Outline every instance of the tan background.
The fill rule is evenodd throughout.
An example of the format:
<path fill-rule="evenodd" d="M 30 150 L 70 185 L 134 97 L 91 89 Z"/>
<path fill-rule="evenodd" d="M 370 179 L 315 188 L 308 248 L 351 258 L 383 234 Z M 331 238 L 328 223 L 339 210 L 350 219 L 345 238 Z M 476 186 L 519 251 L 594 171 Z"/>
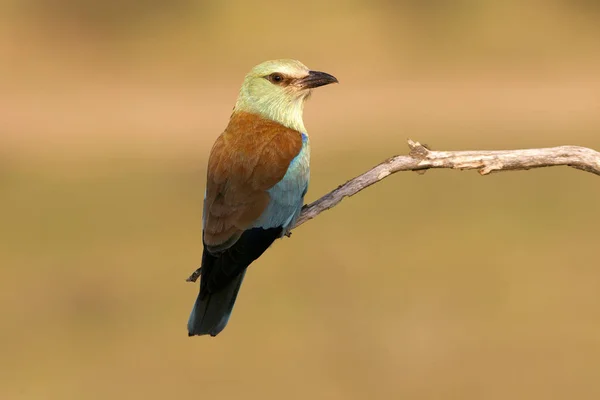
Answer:
<path fill-rule="evenodd" d="M 600 267 L 599 263 L 600 189 L 597 176 L 565 168 L 478 176 L 475 172 L 431 171 L 422 176 L 408 172 L 393 176 L 298 229 L 291 239 L 281 240 L 250 268 L 228 328 L 217 338 L 188 338 L 185 325 L 198 288 L 183 281 L 201 260 L 201 209 L 206 159 L 211 144 L 226 124 L 244 73 L 265 59 L 291 57 L 337 76 L 341 84 L 317 90 L 305 109 L 305 121 L 311 135 L 313 155 L 310 201 L 392 154 L 405 153 L 407 137 L 440 149 L 498 149 L 576 144 L 600 149 L 600 3 L 592 0 L 420 1 L 321 1 L 285 2 L 14 0 L 0 4 L 0 399 L 394 399 L 596 399 L 600 397 Z"/>

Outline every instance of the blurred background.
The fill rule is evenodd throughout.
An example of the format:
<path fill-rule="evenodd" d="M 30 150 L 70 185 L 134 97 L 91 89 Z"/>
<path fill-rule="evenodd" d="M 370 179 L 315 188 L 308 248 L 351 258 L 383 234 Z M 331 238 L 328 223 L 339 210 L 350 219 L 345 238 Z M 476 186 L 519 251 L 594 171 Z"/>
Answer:
<path fill-rule="evenodd" d="M 294 231 L 293 238 L 279 241 L 249 270 L 228 327 L 216 338 L 187 338 L 186 323 L 199 286 L 184 281 L 201 259 L 201 213 L 207 156 L 213 142 L 226 125 L 244 75 L 253 66 L 267 59 L 292 58 L 337 76 L 341 84 L 318 89 L 306 106 L 305 121 L 312 140 L 312 177 L 308 202 L 392 155 L 408 152 L 406 139 L 418 140 L 438 150 L 503 149 L 571 144 L 600 148 L 600 3 L 594 0 L 371 0 L 282 2 L 185 0 L 3 0 L 0 7 L 0 399 L 161 399 L 172 397 L 207 399 L 393 399 L 598 399 L 600 393 L 600 267 L 598 250 L 600 189 L 598 177 L 565 167 L 479 176 L 475 171 L 436 171 L 396 174 Z"/>

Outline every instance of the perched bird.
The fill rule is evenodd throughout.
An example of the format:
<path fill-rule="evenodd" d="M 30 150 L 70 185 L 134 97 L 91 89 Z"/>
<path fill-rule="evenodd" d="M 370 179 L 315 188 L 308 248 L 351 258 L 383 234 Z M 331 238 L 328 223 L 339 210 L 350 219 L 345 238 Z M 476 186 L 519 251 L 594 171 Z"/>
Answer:
<path fill-rule="evenodd" d="M 303 122 L 304 103 L 314 88 L 338 82 L 334 75 L 310 70 L 298 60 L 283 59 L 264 62 L 256 66 L 246 75 L 227 127 L 214 143 L 209 157 L 203 215 L 203 253 L 202 257 L 200 291 L 188 321 L 188 336 L 204 335 L 217 336 L 227 324 L 248 266 L 261 255 L 276 239 L 281 237 L 291 229 L 300 213 L 309 182 L 309 138 Z"/>

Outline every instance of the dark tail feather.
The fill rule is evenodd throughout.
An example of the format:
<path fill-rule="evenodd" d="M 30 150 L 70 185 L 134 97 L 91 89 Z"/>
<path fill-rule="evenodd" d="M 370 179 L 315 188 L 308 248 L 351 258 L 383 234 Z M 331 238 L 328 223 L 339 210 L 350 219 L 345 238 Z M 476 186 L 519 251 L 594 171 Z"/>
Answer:
<path fill-rule="evenodd" d="M 222 289 L 214 293 L 202 293 L 198 295 L 188 322 L 188 336 L 201 335 L 206 335 L 215 336 L 223 330 L 227 324 L 230 316 L 246 271 L 244 270 Z"/>
<path fill-rule="evenodd" d="M 282 227 L 265 229 L 259 228 L 253 228 L 245 231 L 237 241 L 229 248 L 215 255 L 205 248 L 202 257 L 202 266 L 200 286 L 200 292 L 198 296 L 188 322 L 188 336 L 207 335 L 215 336 L 223 330 L 227 324 L 248 266 L 264 252 L 273 242 L 277 238 L 281 236 Z"/>

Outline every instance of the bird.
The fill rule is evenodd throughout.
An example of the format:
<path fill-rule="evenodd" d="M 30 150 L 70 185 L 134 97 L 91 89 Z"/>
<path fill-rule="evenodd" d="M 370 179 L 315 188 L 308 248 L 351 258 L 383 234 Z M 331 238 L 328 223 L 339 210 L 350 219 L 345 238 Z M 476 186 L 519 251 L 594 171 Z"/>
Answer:
<path fill-rule="evenodd" d="M 293 227 L 302 210 L 310 178 L 310 148 L 309 137 L 303 121 L 303 113 L 305 102 L 315 88 L 338 82 L 337 78 L 325 72 L 311 70 L 299 61 L 292 59 L 278 59 L 263 62 L 253 67 L 245 76 L 227 126 L 214 143 L 209 155 L 202 221 L 202 236 L 203 248 L 200 272 L 200 290 L 188 320 L 188 336 L 218 335 L 227 325 L 248 267 L 268 249 L 274 241 L 287 234 Z"/>

